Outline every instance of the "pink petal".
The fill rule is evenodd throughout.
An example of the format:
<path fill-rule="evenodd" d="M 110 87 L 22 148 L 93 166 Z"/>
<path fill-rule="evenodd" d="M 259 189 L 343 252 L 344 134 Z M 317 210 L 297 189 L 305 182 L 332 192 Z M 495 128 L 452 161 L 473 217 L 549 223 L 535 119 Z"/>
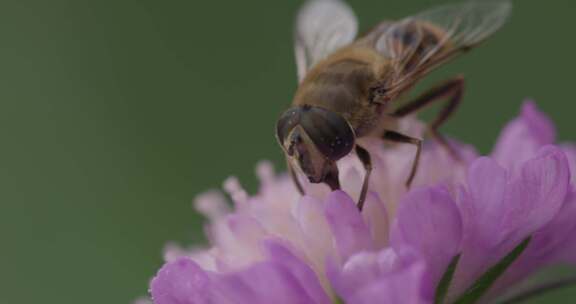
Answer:
<path fill-rule="evenodd" d="M 413 250 L 398 251 L 389 248 L 376 252 L 363 252 L 355 254 L 342 267 L 332 263 L 327 266 L 327 274 L 337 295 L 343 299 L 345 303 L 427 303 L 422 294 L 423 279 L 425 281 L 425 262 L 419 257 L 414 255 Z"/>
<path fill-rule="evenodd" d="M 310 304 L 330 304 L 330 300 L 320 285 L 315 274 L 307 265 L 276 241 L 269 241 L 264 244 L 268 256 L 268 260 L 254 264 L 245 270 L 220 274 L 203 271 L 199 266 L 189 259 L 185 258 L 165 264 L 151 283 L 151 292 L 155 304 L 210 304 L 243 303 L 266 304 L 270 303 L 289 304 L 295 303 Z"/>
<path fill-rule="evenodd" d="M 563 205 L 569 188 L 569 174 L 567 162 L 563 153 L 559 148 L 548 146 L 541 149 L 537 156 L 520 166 L 518 174 L 512 178 L 492 160 L 486 158 L 480 159 L 473 163 L 469 171 L 468 184 L 468 192 L 464 192 L 460 199 L 460 205 L 465 212 L 465 234 L 462 257 L 457 271 L 454 292 L 461 292 L 466 288 L 488 267 L 495 263 L 527 237 L 542 229 L 554 219 Z"/>
<path fill-rule="evenodd" d="M 361 289 L 371 283 L 382 275 L 382 270 L 378 264 L 379 255 L 388 253 L 389 252 L 395 256 L 395 253 L 390 249 L 384 249 L 386 253 L 370 252 L 361 252 L 356 254 L 351 257 L 341 266 L 329 261 L 326 267 L 327 271 L 327 275 L 330 280 L 331 286 L 340 297 L 348 299 L 356 293 L 361 292 Z"/>
<path fill-rule="evenodd" d="M 576 232 L 576 193 L 571 193 L 563 204 L 562 208 L 552 220 L 542 229 L 534 233 L 533 237 L 529 245 L 516 262 L 513 263 L 510 268 L 491 290 L 491 294 L 495 296 L 507 288 L 527 277 L 539 269 L 552 264 L 570 263 L 569 255 L 573 255 L 572 262 L 576 262 L 576 250 L 576 238 L 574 236 Z"/>
<path fill-rule="evenodd" d="M 332 234 L 328 223 L 325 216 L 325 207 L 324 202 L 309 196 L 305 196 L 296 203 L 295 212 L 296 219 L 302 233 L 303 238 L 307 247 L 308 251 L 316 255 L 324 254 L 332 248 L 332 242 L 331 238 Z"/>
<path fill-rule="evenodd" d="M 573 189 L 568 199 L 569 203 L 569 210 L 564 209 L 561 211 L 562 217 L 561 222 L 555 226 L 550 228 L 549 232 L 552 237 L 555 237 L 556 243 L 553 259 L 559 263 L 567 263 L 572 265 L 576 265 L 576 221 L 573 220 L 576 218 L 576 189 Z M 561 239 L 561 234 L 565 234 L 565 238 Z M 560 234 L 560 236 L 556 235 Z"/>
<path fill-rule="evenodd" d="M 498 140 L 492 155 L 500 164 L 508 168 L 512 168 L 533 156 L 540 147 L 553 143 L 555 139 L 555 129 L 553 124 L 549 118 L 538 109 L 534 102 L 529 101 L 524 103 L 519 117 L 511 121 L 503 130 Z"/>
<path fill-rule="evenodd" d="M 279 304 L 306 303 L 315 304 L 314 300 L 307 294 L 305 289 L 293 274 L 289 268 L 275 262 L 262 262 L 253 265 L 244 271 L 224 275 L 217 279 L 213 292 L 219 293 L 228 299 L 233 299 L 232 303 L 249 303 L 260 304 L 277 303 Z"/>
<path fill-rule="evenodd" d="M 313 299 L 313 303 L 325 303 L 329 304 L 330 300 L 320 284 L 318 278 L 312 269 L 308 265 L 298 258 L 287 249 L 286 245 L 283 245 L 280 240 L 270 240 L 265 242 L 265 246 L 268 253 L 269 258 L 273 261 L 284 267 L 292 274 L 303 288 L 309 298 Z"/>
<path fill-rule="evenodd" d="M 362 214 L 364 220 L 367 224 L 371 232 L 371 236 L 374 242 L 375 249 L 381 249 L 388 245 L 389 225 L 389 218 L 384 203 L 380 199 L 377 194 L 373 192 L 369 192 L 367 196 Z"/>
<path fill-rule="evenodd" d="M 408 193 L 400 204 L 395 225 L 391 233 L 391 244 L 393 248 L 409 247 L 418 251 L 427 262 L 429 269 L 427 277 L 430 284 L 426 286 L 424 291 L 429 298 L 433 297 L 435 287 L 452 259 L 460 253 L 462 238 L 462 219 L 458 208 L 448 192 L 442 187 L 416 189 Z"/>
<path fill-rule="evenodd" d="M 500 242 L 499 238 L 500 234 L 503 214 L 501 209 L 505 203 L 504 198 L 507 189 L 508 177 L 506 170 L 499 166 L 496 162 L 489 158 L 483 157 L 473 162 L 469 169 L 467 181 L 468 185 L 468 192 L 462 196 L 460 205 L 463 210 L 467 236 L 474 236 L 476 242 L 480 245 L 486 248 Z"/>
<path fill-rule="evenodd" d="M 531 234 L 540 229 L 554 218 L 562 206 L 569 189 L 570 174 L 568 164 L 565 155 L 559 148 L 552 146 L 546 146 L 539 151 L 537 156 L 525 163 L 521 169 L 521 175 L 512 182 L 507 198 L 509 205 L 507 210 L 500 210 L 506 214 L 504 220 L 508 229 L 520 229 L 518 237 L 523 238 Z"/>
<path fill-rule="evenodd" d="M 155 304 L 207 304 L 212 303 L 213 299 L 211 292 L 212 283 L 208 275 L 197 265 L 191 259 L 183 258 L 174 262 L 168 263 L 163 266 L 151 283 L 151 294 Z"/>
<path fill-rule="evenodd" d="M 551 221 L 542 229 L 536 232 L 531 243 L 526 252 L 526 256 L 533 257 L 537 257 L 543 261 L 546 257 L 555 258 L 559 256 L 563 256 L 564 250 L 572 246 L 576 249 L 576 239 L 575 237 L 571 243 L 570 239 L 576 232 L 576 192 L 573 190 L 567 197 L 561 209 Z"/>
<path fill-rule="evenodd" d="M 424 263 L 419 263 L 415 263 L 403 269 L 392 272 L 372 282 L 348 300 L 346 303 L 353 304 L 370 304 L 374 303 L 389 304 L 420 304 L 433 303 L 422 296 L 421 291 L 425 269 Z"/>
<path fill-rule="evenodd" d="M 326 217 L 330 225 L 336 247 L 340 257 L 344 260 L 355 253 L 360 251 L 369 250 L 373 247 L 369 228 L 364 221 L 356 205 L 347 194 L 341 191 L 335 191 L 328 196 L 325 212 Z"/>
<path fill-rule="evenodd" d="M 571 180 L 573 184 L 576 182 L 576 145 L 574 144 L 565 144 L 561 146 L 562 149 L 565 153 L 567 157 L 570 168 L 570 171 L 572 175 Z"/>

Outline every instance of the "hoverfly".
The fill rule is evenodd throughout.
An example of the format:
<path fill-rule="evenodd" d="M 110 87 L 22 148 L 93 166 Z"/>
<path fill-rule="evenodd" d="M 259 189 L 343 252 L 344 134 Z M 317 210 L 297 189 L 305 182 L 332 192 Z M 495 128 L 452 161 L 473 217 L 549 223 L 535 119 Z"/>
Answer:
<path fill-rule="evenodd" d="M 354 150 L 361 161 L 366 171 L 357 207 L 361 210 L 366 196 L 371 168 L 371 157 L 366 149 L 357 144 L 357 139 L 374 135 L 388 141 L 415 145 L 416 151 L 412 166 L 406 182 L 409 187 L 416 173 L 423 140 L 405 135 L 390 128 L 386 128 L 387 122 L 414 113 L 435 102 L 442 100 L 448 101 L 434 120 L 428 124 L 429 134 L 450 152 L 453 157 L 458 156 L 437 129 L 449 118 L 461 101 L 464 84 L 463 78 L 458 76 L 441 83 L 413 100 L 398 107 L 391 107 L 392 103 L 402 97 L 422 78 L 436 68 L 475 47 L 498 30 L 505 22 L 511 10 L 511 3 L 507 1 L 487 2 L 473 1 L 438 7 L 398 21 L 383 21 L 366 34 L 356 39 L 357 21 L 350 7 L 340 0 L 308 0 L 297 15 L 295 31 L 295 49 L 299 86 L 292 103 L 292 107 L 282 114 L 277 123 L 276 136 L 287 158 L 288 168 L 294 182 L 299 191 L 304 194 L 303 188 L 299 182 L 295 167 L 305 174 L 311 183 L 325 183 L 333 190 L 340 189 L 337 161 Z"/>

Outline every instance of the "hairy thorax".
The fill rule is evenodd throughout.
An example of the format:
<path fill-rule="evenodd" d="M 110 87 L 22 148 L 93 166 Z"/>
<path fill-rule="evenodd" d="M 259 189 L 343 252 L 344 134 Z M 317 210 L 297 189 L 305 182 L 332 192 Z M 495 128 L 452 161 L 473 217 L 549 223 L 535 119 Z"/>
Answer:
<path fill-rule="evenodd" d="M 378 122 L 384 106 L 370 102 L 370 90 L 383 75 L 384 62 L 381 56 L 368 49 L 350 47 L 337 52 L 311 70 L 301 84 L 294 99 L 293 105 L 310 105 L 325 108 L 340 114 L 350 123 L 359 137 L 368 133 Z"/>

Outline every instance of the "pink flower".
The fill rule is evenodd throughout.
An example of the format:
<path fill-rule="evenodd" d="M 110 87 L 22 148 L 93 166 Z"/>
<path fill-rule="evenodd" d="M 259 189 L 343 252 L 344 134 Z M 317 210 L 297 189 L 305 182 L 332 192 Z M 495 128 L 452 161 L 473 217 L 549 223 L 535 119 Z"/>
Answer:
<path fill-rule="evenodd" d="M 472 147 L 454 143 L 465 161 L 454 161 L 443 148 L 431 142 L 425 146 L 420 167 L 411 191 L 407 193 L 403 185 L 414 152 L 412 147 L 394 146 L 385 148 L 379 141 L 365 142 L 373 156 L 374 169 L 364 210 L 360 213 L 355 205 L 363 173 L 362 166 L 353 154 L 339 163 L 344 191 L 330 192 L 326 186 L 305 184 L 308 195 L 301 198 L 286 174 L 276 175 L 267 162 L 258 166 L 261 189 L 253 196 L 248 195 L 234 178 L 229 178 L 224 187 L 232 199 L 234 208 L 229 208 L 224 196 L 218 192 L 205 193 L 196 200 L 196 208 L 210 220 L 207 231 L 211 247 L 186 250 L 173 245 L 166 249 L 166 263 L 151 282 L 151 294 L 155 304 L 224 303 L 331 303 L 340 300 L 346 303 L 433 303 L 445 283 L 446 299 L 450 302 L 469 294 L 471 286 L 488 271 L 513 252 L 520 254 L 498 279 L 487 287 L 482 299 L 488 301 L 535 271 L 551 264 L 576 262 L 576 193 L 569 167 L 576 168 L 576 149 L 572 146 L 554 146 L 554 129 L 551 122 L 529 101 L 523 106 L 521 115 L 505 127 L 491 157 L 479 157 Z M 420 137 L 422 128 L 413 120 L 403 131 Z M 451 268 L 454 272 L 451 281 L 443 281 Z"/>

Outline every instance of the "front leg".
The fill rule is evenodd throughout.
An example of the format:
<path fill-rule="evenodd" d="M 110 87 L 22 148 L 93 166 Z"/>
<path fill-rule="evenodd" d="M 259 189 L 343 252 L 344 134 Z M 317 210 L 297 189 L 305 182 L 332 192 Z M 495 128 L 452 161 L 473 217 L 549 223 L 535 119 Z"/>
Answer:
<path fill-rule="evenodd" d="M 286 162 L 289 174 L 296 188 L 301 195 L 305 195 L 305 192 L 299 180 L 296 172 L 289 159 L 287 158 L 286 157 Z"/>
<path fill-rule="evenodd" d="M 372 166 L 371 157 L 368 151 L 361 147 L 356 144 L 356 152 L 358 157 L 363 165 L 365 169 L 365 174 L 360 194 L 357 206 L 360 211 L 362 211 L 365 201 L 368 189 L 370 175 L 372 170 Z"/>

